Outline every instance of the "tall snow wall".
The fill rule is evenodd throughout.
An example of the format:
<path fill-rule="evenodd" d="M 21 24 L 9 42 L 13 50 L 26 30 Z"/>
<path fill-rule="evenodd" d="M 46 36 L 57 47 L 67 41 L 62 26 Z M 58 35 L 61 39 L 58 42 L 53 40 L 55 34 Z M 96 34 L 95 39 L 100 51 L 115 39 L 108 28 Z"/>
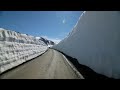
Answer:
<path fill-rule="evenodd" d="M 70 56 L 76 58 L 79 62 L 79 63 L 87 66 L 94 70 L 96 72 L 100 74 L 106 75 L 106 76 L 118 79 L 119 77 L 120 79 L 120 12 L 118 11 L 86 11 L 84 12 L 83 12 L 78 21 L 71 32 L 70 32 L 68 36 L 58 44 L 53 47 L 54 48 L 61 51 Z"/>
<path fill-rule="evenodd" d="M 24 34 L 16 33 L 18 32 L 2 29 L 0 31 L 0 74 L 7 70 L 12 68 L 27 61 L 40 55 L 46 51 L 48 47 L 46 45 L 43 41 L 37 40 L 35 37 Z"/>

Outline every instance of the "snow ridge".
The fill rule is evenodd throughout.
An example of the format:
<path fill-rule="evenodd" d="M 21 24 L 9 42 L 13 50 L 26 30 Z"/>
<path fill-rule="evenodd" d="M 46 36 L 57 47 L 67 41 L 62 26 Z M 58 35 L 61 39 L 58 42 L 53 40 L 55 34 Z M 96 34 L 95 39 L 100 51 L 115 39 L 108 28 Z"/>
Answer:
<path fill-rule="evenodd" d="M 32 59 L 33 58 L 34 58 L 40 55 L 45 52 L 48 48 L 48 45 L 54 45 L 54 42 L 47 40 L 45 40 L 49 42 L 48 43 L 44 43 L 46 42 L 42 40 L 30 35 L 25 34 L 21 34 L 21 33 L 9 30 L 6 30 L 2 28 L 0 28 L 0 74 L 20 64 L 22 64 L 22 63 Z"/>

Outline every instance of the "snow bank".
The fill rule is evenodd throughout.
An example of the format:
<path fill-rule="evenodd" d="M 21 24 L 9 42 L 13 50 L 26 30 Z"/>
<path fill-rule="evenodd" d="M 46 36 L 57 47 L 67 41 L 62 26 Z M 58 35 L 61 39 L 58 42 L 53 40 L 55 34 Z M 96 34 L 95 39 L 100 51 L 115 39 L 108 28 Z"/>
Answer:
<path fill-rule="evenodd" d="M 1 73 L 16 66 L 33 58 L 34 58 L 43 53 L 47 50 L 48 47 L 47 46 L 42 40 L 36 39 L 37 38 L 29 35 L 18 33 L 14 31 L 7 30 L 0 28 L 0 73 Z"/>
<path fill-rule="evenodd" d="M 90 67 L 92 69 L 98 73 L 105 75 L 109 77 L 118 78 L 120 78 L 120 12 L 118 11 L 85 11 L 80 17 L 77 23 L 73 29 L 65 39 L 63 40 L 58 44 L 52 47 L 59 50 L 65 53 L 70 56 L 74 57 L 74 58 L 78 59 L 79 63 Z"/>

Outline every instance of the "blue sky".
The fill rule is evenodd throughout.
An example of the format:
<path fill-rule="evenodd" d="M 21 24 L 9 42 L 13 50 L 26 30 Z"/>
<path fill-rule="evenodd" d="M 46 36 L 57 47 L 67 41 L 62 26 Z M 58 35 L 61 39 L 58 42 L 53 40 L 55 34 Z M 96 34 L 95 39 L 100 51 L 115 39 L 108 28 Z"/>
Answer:
<path fill-rule="evenodd" d="M 58 42 L 64 38 L 65 38 L 65 37 L 72 29 L 74 25 L 75 25 L 79 18 L 82 12 L 83 11 L 0 11 L 0 28 L 3 28 L 16 31 L 18 32 L 27 34 L 39 37 L 40 36 L 42 36 L 48 39 L 52 40 L 56 42 Z"/>

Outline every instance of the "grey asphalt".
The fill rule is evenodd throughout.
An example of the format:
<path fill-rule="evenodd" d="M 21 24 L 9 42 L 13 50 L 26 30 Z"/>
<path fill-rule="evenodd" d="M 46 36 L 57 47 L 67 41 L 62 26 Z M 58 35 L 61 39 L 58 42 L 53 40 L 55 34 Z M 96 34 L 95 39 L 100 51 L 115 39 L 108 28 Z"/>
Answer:
<path fill-rule="evenodd" d="M 50 49 L 42 55 L 30 61 L 15 68 L 5 73 L 0 76 L 1 79 L 81 79 L 70 66 L 66 60 L 61 53 L 55 50 L 51 49 Z"/>

